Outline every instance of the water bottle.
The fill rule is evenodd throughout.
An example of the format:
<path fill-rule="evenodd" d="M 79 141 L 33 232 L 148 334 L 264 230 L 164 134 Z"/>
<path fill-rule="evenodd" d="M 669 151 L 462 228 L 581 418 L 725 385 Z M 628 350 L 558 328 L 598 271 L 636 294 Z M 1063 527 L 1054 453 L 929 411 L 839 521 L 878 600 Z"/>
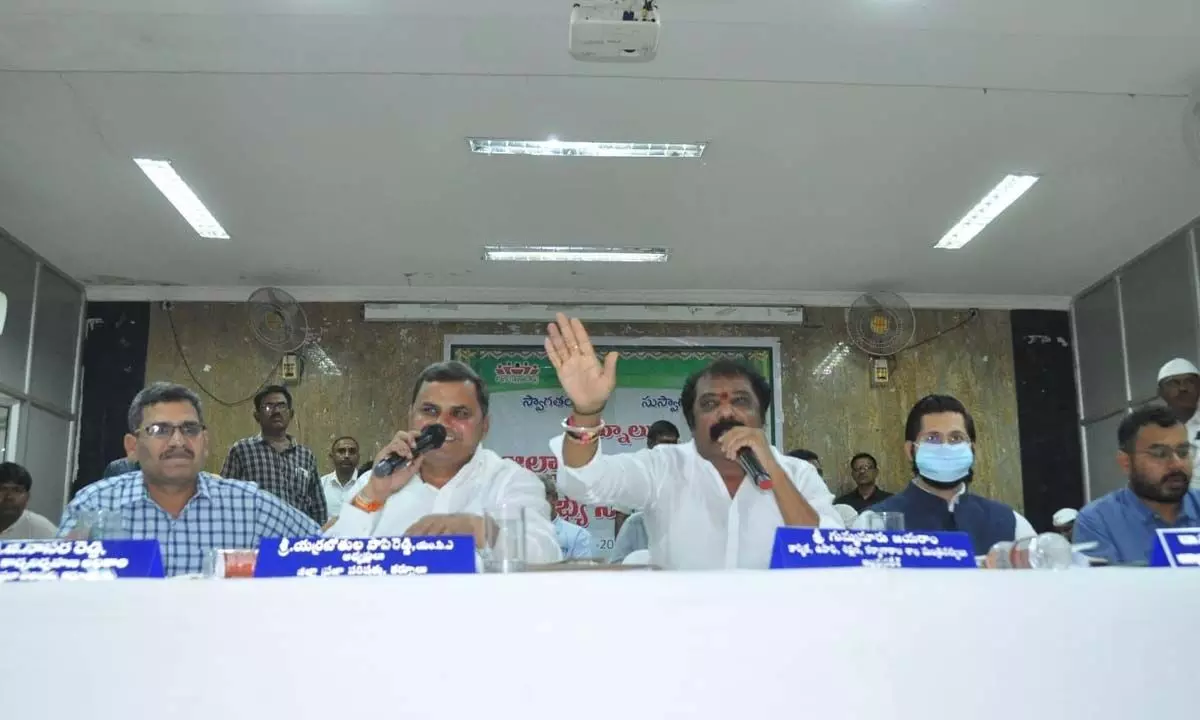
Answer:
<path fill-rule="evenodd" d="M 984 566 L 993 569 L 1066 569 L 1072 567 L 1074 559 L 1070 542 L 1058 533 L 1044 533 L 1035 537 L 1024 538 L 1015 542 L 1004 541 L 996 543 L 989 551 Z"/>

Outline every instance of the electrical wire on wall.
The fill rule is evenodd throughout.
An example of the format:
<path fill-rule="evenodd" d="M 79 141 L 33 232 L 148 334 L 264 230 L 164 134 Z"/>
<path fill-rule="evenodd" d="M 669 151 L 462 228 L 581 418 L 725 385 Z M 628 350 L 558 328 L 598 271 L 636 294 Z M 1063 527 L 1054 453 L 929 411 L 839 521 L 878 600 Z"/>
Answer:
<path fill-rule="evenodd" d="M 186 371 L 191 380 L 200 391 L 219 404 L 226 407 L 236 407 L 253 401 L 256 394 L 269 383 L 279 370 L 282 360 L 277 361 L 268 373 L 248 397 L 235 401 L 227 401 L 217 396 L 204 385 L 193 370 L 184 352 L 173 317 L 173 309 L 164 304 L 164 310 L 167 317 L 175 347 Z"/>
<path fill-rule="evenodd" d="M 979 310 L 976 308 L 969 308 L 967 317 L 951 326 L 917 342 L 911 343 L 900 352 L 905 352 L 933 341 L 949 333 L 962 328 L 979 316 Z"/>

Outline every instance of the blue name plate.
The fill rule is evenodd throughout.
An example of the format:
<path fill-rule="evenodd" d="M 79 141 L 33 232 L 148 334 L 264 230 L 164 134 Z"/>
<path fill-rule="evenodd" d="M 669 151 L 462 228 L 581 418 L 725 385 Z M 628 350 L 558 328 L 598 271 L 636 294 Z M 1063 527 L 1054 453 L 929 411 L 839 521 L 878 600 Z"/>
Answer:
<path fill-rule="evenodd" d="M 133 540 L 68 540 L 0 541 L 0 581 L 89 580 L 104 580 L 124 578 L 164 578 L 164 573 L 159 542 L 151 539 Z"/>
<path fill-rule="evenodd" d="M 930 532 L 851 530 L 819 528 L 779 527 L 776 533 L 770 565 L 771 569 L 851 567 L 938 568 L 976 568 L 970 536 L 962 532 Z"/>
<path fill-rule="evenodd" d="M 390 576 L 460 573 L 476 573 L 474 539 L 470 536 L 442 536 L 436 537 L 308 538 L 299 539 L 271 538 L 261 540 L 254 570 L 254 577 Z"/>
<path fill-rule="evenodd" d="M 1171 528 L 1157 530 L 1156 541 L 1151 554 L 1150 565 L 1156 567 L 1183 567 L 1200 568 L 1200 528 Z"/>

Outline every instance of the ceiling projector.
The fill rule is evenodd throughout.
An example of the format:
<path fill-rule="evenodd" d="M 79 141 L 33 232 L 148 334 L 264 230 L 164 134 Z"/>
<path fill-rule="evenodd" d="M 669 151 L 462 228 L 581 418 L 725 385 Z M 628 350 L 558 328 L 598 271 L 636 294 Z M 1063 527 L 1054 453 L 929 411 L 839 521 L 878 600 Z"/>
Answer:
<path fill-rule="evenodd" d="M 661 26 L 658 8 L 654 0 L 593 0 L 589 2 L 578 2 L 573 5 L 569 29 L 569 52 L 577 60 L 593 62 L 648 62 L 656 56 Z"/>

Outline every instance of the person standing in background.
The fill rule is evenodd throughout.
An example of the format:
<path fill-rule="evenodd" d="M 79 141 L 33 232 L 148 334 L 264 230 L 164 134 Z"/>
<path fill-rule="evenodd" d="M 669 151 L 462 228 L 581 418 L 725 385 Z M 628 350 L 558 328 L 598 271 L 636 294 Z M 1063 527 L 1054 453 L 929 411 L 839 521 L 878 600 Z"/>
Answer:
<path fill-rule="evenodd" d="M 287 432 L 293 416 L 292 396 L 285 386 L 273 385 L 262 389 L 255 397 L 255 409 L 253 415 L 260 427 L 260 434 L 239 440 L 231 447 L 221 473 L 223 477 L 254 482 L 262 489 L 272 493 L 311 518 L 320 525 L 326 522 L 328 514 L 325 497 L 321 485 L 315 456 L 309 448 L 296 442 Z"/>
<path fill-rule="evenodd" d="M 331 446 L 330 457 L 334 466 L 334 471 L 321 477 L 321 484 L 325 497 L 329 520 L 334 522 L 342 507 L 352 498 L 355 491 L 355 483 L 358 477 L 358 466 L 360 455 L 359 441 L 350 436 L 343 436 L 336 439 Z"/>
<path fill-rule="evenodd" d="M 27 509 L 33 479 L 27 469 L 17 463 L 3 462 L 0 466 L 0 539 L 7 540 L 47 539 L 55 537 L 57 526 L 45 517 Z"/>
<path fill-rule="evenodd" d="M 834 504 L 842 504 L 850 506 L 858 513 L 873 505 L 893 496 L 893 494 L 883 490 L 877 486 L 878 468 L 876 459 L 870 453 L 860 452 L 853 457 L 850 464 L 852 475 L 855 485 L 855 489 L 837 498 Z"/>
<path fill-rule="evenodd" d="M 1200 404 L 1200 370 L 1190 361 L 1180 358 L 1176 358 L 1164 364 L 1160 369 L 1158 375 L 1158 395 L 1174 415 L 1185 427 L 1189 442 L 1193 449 L 1192 455 L 1193 461 L 1200 451 L 1200 412 L 1197 411 Z"/>

